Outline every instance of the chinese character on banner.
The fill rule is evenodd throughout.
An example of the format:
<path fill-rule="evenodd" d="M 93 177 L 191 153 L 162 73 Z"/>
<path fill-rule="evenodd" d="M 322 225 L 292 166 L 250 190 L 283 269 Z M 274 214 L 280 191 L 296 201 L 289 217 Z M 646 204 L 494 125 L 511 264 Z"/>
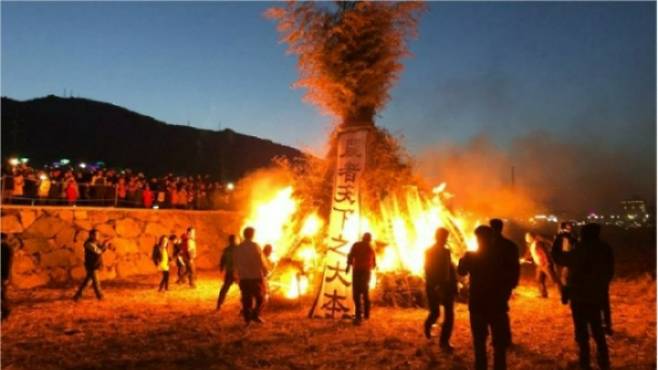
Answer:
<path fill-rule="evenodd" d="M 341 318 L 351 313 L 353 306 L 351 295 L 351 275 L 345 272 L 346 264 L 346 257 L 352 244 L 358 240 L 360 211 L 359 204 L 359 181 L 366 164 L 366 146 L 369 128 L 360 128 L 342 131 L 337 136 L 337 149 L 336 167 L 332 198 L 332 210 L 330 214 L 327 253 L 324 260 L 324 275 L 317 299 L 309 315 L 328 318 Z"/>

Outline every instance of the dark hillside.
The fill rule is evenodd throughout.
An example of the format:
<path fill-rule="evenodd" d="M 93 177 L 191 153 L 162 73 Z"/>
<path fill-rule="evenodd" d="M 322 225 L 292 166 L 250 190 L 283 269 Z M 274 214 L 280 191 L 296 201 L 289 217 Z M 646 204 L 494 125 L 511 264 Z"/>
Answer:
<path fill-rule="evenodd" d="M 73 161 L 104 161 L 108 166 L 130 168 L 154 175 L 161 175 L 171 171 L 180 174 L 209 174 L 216 178 L 235 179 L 250 171 L 268 165 L 275 156 L 297 157 L 302 154 L 298 150 L 256 137 L 240 134 L 228 129 L 221 131 L 212 131 L 177 125 L 171 125 L 112 104 L 77 98 L 65 98 L 50 96 L 22 102 L 2 97 L 2 158 L 14 155 L 29 157 L 31 164 L 38 165 L 61 158 L 67 158 Z"/>

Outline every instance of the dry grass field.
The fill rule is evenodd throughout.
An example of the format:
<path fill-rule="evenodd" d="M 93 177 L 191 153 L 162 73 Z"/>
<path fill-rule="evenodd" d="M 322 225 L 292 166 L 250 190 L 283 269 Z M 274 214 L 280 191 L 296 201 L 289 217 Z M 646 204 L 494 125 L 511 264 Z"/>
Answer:
<path fill-rule="evenodd" d="M 334 321 L 306 318 L 309 301 L 270 301 L 264 314 L 267 323 L 246 327 L 240 319 L 237 286 L 232 289 L 224 309 L 220 314 L 214 310 L 219 274 L 203 273 L 196 291 L 176 284 L 167 294 L 156 292 L 157 275 L 105 283 L 106 300 L 97 302 L 89 289 L 84 299 L 76 304 L 70 299 L 75 288 L 43 288 L 26 291 L 12 291 L 10 295 L 15 307 L 9 319 L 2 324 L 2 369 L 13 369 L 222 369 L 469 369 L 473 361 L 466 305 L 457 304 L 455 330 L 452 341 L 456 351 L 451 355 L 440 353 L 436 340 L 428 341 L 422 336 L 421 325 L 426 312 L 421 309 L 407 309 L 375 306 L 372 319 L 357 328 L 347 321 Z M 509 354 L 509 368 L 514 369 L 575 369 L 576 355 L 569 309 L 559 303 L 555 290 L 549 299 L 539 299 L 531 281 L 523 281 L 510 305 L 516 347 Z M 612 287 L 612 304 L 616 333 L 609 341 L 613 369 L 652 369 L 656 367 L 656 283 L 652 277 L 639 275 L 627 280 L 616 280 Z"/>

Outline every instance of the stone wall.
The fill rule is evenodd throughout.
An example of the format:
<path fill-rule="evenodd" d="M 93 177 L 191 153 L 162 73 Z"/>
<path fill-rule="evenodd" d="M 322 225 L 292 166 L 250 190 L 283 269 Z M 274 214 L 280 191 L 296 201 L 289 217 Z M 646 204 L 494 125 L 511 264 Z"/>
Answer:
<path fill-rule="evenodd" d="M 156 273 L 156 269 L 150 258 L 153 246 L 160 235 L 182 234 L 189 225 L 197 229 L 198 269 L 216 268 L 221 250 L 225 245 L 228 234 L 237 233 L 240 226 L 240 217 L 236 212 L 214 211 L 139 210 L 106 208 L 32 207 L 3 206 L 1 210 L 1 231 L 8 233 L 14 252 L 11 283 L 18 288 L 27 288 L 54 283 L 64 284 L 81 279 L 85 273 L 83 265 L 84 252 L 83 245 L 90 229 L 95 228 L 99 231 L 101 240 L 111 239 L 112 246 L 103 255 L 104 266 L 100 272 L 101 278 L 105 280 L 139 274 Z"/>

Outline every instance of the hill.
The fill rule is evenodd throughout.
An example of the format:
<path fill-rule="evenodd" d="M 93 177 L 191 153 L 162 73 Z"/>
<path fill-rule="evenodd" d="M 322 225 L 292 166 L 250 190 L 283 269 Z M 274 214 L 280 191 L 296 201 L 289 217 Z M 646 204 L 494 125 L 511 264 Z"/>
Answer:
<path fill-rule="evenodd" d="M 303 155 L 299 150 L 263 139 L 238 133 L 228 129 L 221 131 L 204 130 L 186 126 L 172 125 L 112 104 L 80 98 L 64 98 L 51 96 L 25 101 L 19 101 L 3 97 L 1 126 L 3 159 L 14 155 L 30 158 L 30 164 L 39 165 L 65 157 L 74 161 L 102 161 L 111 167 L 131 168 L 152 175 L 160 175 L 172 172 L 179 174 L 209 174 L 215 178 L 230 180 L 238 178 L 248 172 L 268 165 L 275 156 L 284 156 L 292 159 Z"/>

